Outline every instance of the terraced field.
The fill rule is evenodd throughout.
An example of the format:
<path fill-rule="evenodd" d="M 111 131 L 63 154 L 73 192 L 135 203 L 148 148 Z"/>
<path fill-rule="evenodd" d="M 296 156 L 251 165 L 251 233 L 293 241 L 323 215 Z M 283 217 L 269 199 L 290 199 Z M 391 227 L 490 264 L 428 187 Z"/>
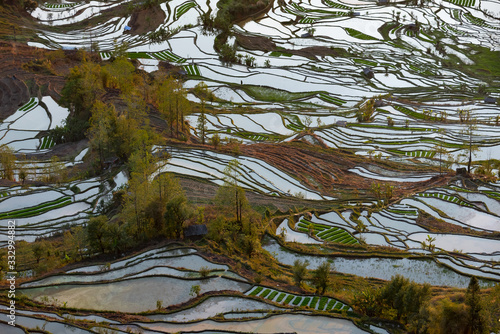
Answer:
<path fill-rule="evenodd" d="M 226 33 L 201 24 L 215 24 L 224 6 L 216 0 L 177 0 L 153 2 L 117 0 L 45 3 L 29 13 L 36 27 L 31 36 L 23 35 L 29 46 L 72 53 L 79 48 L 99 50 L 102 68 L 120 52 L 133 61 L 144 82 L 155 79 L 160 69 L 171 69 L 181 80 L 191 103 L 182 127 L 189 129 L 179 137 L 169 139 L 153 93 L 144 89 L 143 103 L 163 143 L 140 157 L 170 157 L 157 163 L 150 178 L 169 172 L 183 179 L 185 189 L 205 195 L 228 180 L 224 171 L 231 161 L 238 161 L 239 186 L 261 201 L 253 204 L 268 225 L 255 227 L 265 236 L 246 245 L 245 252 L 233 252 L 209 239 L 172 243 L 157 235 L 162 246 L 122 258 L 125 251 L 107 252 L 99 261 L 78 265 L 60 268 L 46 276 L 25 280 L 17 289 L 39 306 L 18 308 L 19 332 L 154 332 L 213 333 L 217 332 L 388 333 L 378 321 L 366 322 L 352 301 L 362 278 L 376 278 L 365 286 L 378 287 L 395 275 L 437 287 L 432 293 L 444 293 L 442 287 L 466 288 L 472 275 L 478 277 L 482 289 L 500 283 L 500 163 L 500 83 L 499 52 L 500 8 L 497 1 L 483 0 L 426 1 L 421 4 L 348 0 L 273 1 L 265 10 L 228 25 Z M 56 101 L 61 92 L 51 91 L 37 81 L 44 75 L 24 68 L 30 100 L 0 122 L 0 147 L 10 146 L 20 169 L 0 187 L 0 248 L 8 246 L 9 228 L 4 222 L 16 220 L 16 240 L 31 242 L 41 238 L 56 238 L 76 226 L 84 226 L 107 207 L 113 195 L 128 197 L 128 172 L 137 157 L 119 167 L 111 161 L 97 176 L 96 152 L 86 144 L 58 146 L 49 131 L 64 125 L 73 109 L 60 106 Z M 315 295 L 308 277 L 305 290 L 291 285 L 294 260 L 309 260 L 309 276 L 324 263 L 332 264 L 330 276 L 349 284 L 328 291 L 326 296 Z M 214 199 L 205 196 L 202 203 L 191 204 L 194 197 L 187 193 L 186 202 L 193 207 L 185 221 L 201 223 L 214 217 Z M 165 15 L 150 31 L 142 31 L 141 21 L 134 26 L 134 19 L 152 9 Z M 277 146 L 284 149 L 280 159 L 240 154 Z M 122 202 L 104 217 L 112 235 Z M 214 96 L 208 103 L 195 87 L 203 81 Z M 67 181 L 54 183 L 50 176 L 69 170 L 74 171 Z M 223 60 L 220 42 L 234 52 L 233 63 Z M 148 210 L 168 220 L 179 212 L 156 212 L 152 205 Z M 237 235 L 253 224 L 226 227 Z M 125 239 L 142 233 L 131 228 L 118 236 Z M 261 272 L 252 264 L 252 256 L 269 267 Z M 102 95 L 123 99 L 114 87 Z M 118 104 L 117 117 L 124 117 L 127 103 Z M 469 166 L 473 177 L 452 171 Z M 153 41 L 151 32 L 163 32 L 166 37 Z M 203 109 L 206 126 L 197 125 Z M 1 303 L 0 313 L 9 314 L 7 304 Z M 202 132 L 213 147 L 202 144 Z M 0 100 L 13 103 L 11 96 L 1 96 Z M 0 320 L 0 333 L 9 327 Z M 51 303 L 58 311 L 46 312 Z M 341 158 L 345 165 L 335 169 Z M 340 318 L 354 316 L 356 321 Z"/>

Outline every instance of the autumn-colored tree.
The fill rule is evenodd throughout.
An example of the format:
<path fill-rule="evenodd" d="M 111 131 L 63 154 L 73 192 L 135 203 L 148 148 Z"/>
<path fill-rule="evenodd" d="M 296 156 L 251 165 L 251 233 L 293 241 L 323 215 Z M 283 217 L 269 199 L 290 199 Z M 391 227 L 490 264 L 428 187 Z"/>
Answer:
<path fill-rule="evenodd" d="M 6 145 L 1 145 L 0 148 L 0 161 L 1 171 L 0 169 L 1 174 L 1 178 L 10 180 L 14 180 L 14 176 L 15 162 L 16 158 L 12 149 Z"/>
<path fill-rule="evenodd" d="M 98 154 L 100 166 L 103 167 L 103 164 L 106 158 L 117 151 L 117 144 L 119 140 L 117 137 L 117 115 L 113 105 L 103 103 L 99 100 L 97 100 L 91 109 L 92 115 L 90 119 L 90 126 L 87 132 L 87 137 L 89 138 L 90 148 Z"/>

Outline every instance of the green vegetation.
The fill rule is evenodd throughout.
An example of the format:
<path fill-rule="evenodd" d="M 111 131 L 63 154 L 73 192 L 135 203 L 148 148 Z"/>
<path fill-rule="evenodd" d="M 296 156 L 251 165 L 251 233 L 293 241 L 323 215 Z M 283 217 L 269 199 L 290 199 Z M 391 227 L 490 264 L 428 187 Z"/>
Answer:
<path fill-rule="evenodd" d="M 174 18 L 174 20 L 180 19 L 179 18 L 190 9 L 195 7 L 198 5 L 193 1 L 187 1 L 176 8 Z"/>
<path fill-rule="evenodd" d="M 366 40 L 378 40 L 377 38 L 367 35 L 359 31 L 352 28 L 344 28 L 345 31 L 351 36 L 359 39 Z"/>
<path fill-rule="evenodd" d="M 340 243 L 347 244 L 355 244 L 360 243 L 346 231 L 340 228 L 334 227 L 329 226 L 316 223 L 312 223 L 304 219 L 302 219 L 297 225 L 298 230 L 305 233 L 309 233 L 309 228 L 312 227 L 312 234 L 321 239 L 322 240 Z"/>
<path fill-rule="evenodd" d="M 279 102 L 295 100 L 302 99 L 310 96 L 315 93 L 294 93 L 269 87 L 262 86 L 248 85 L 241 87 L 247 94 L 256 99 L 261 101 L 274 102 Z"/>
<path fill-rule="evenodd" d="M 49 211 L 68 205 L 72 202 L 70 197 L 63 197 L 53 201 L 43 203 L 34 207 L 31 207 L 23 209 L 8 212 L 0 214 L 0 219 L 17 218 L 26 218 L 42 214 Z"/>

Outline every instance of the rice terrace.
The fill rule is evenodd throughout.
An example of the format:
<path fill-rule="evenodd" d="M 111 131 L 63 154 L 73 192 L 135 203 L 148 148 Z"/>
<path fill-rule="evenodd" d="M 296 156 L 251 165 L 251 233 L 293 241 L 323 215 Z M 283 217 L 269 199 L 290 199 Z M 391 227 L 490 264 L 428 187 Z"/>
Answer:
<path fill-rule="evenodd" d="M 500 0 L 0 0 L 0 333 L 292 333 L 453 334 L 500 333 Z"/>

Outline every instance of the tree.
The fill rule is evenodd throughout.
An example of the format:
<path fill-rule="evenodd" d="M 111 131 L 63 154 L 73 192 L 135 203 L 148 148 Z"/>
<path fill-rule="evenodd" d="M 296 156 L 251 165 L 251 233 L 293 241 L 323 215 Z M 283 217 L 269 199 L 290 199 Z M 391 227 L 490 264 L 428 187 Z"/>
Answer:
<path fill-rule="evenodd" d="M 381 291 L 380 296 L 380 300 L 395 310 L 397 319 L 406 321 L 418 315 L 422 306 L 430 299 L 430 285 L 426 284 L 421 286 L 400 275 L 396 275 L 391 280 Z"/>
<path fill-rule="evenodd" d="M 324 294 L 327 288 L 330 284 L 330 278 L 331 266 L 329 262 L 325 261 L 318 267 L 314 273 L 313 278 L 313 284 L 316 289 L 316 293 L 320 293 L 322 295 Z"/>
<path fill-rule="evenodd" d="M 375 102 L 373 98 L 368 100 L 365 103 L 360 106 L 357 112 L 357 118 L 358 122 L 369 122 L 373 120 L 373 115 L 375 108 L 374 109 Z"/>
<path fill-rule="evenodd" d="M 108 222 L 108 218 L 103 215 L 99 216 L 90 218 L 86 230 L 87 234 L 87 238 L 90 247 L 93 252 L 98 252 L 103 253 L 107 250 L 108 246 L 107 244 L 108 230 L 107 226 Z"/>
<path fill-rule="evenodd" d="M 214 149 L 218 149 L 217 148 L 220 143 L 220 137 L 218 133 L 215 133 L 210 139 L 211 144 L 214 146 Z"/>
<path fill-rule="evenodd" d="M 95 101 L 104 91 L 103 81 L 101 74 L 101 69 L 100 65 L 94 63 L 86 60 L 85 55 L 82 64 L 71 69 L 70 73 L 65 85 L 62 90 L 60 104 L 75 112 L 75 116 L 83 120 L 87 120 L 90 116 L 89 112 Z"/>
<path fill-rule="evenodd" d="M 175 79 L 169 76 L 170 77 L 165 78 L 159 87 L 158 87 L 156 96 L 157 98 L 157 104 L 160 112 L 164 117 L 170 127 L 170 134 L 172 137 L 173 131 L 173 126 L 175 119 L 175 96 L 174 92 L 176 84 Z"/>
<path fill-rule="evenodd" d="M 197 127 L 198 136 L 201 138 L 203 146 L 205 143 L 206 133 L 208 130 L 207 126 L 207 122 L 206 117 L 204 112 L 203 112 L 201 113 L 200 113 L 197 120 L 197 124 L 196 129 Z"/>
<path fill-rule="evenodd" d="M 298 259 L 296 261 L 295 259 L 293 266 L 292 265 L 293 279 L 294 281 L 298 287 L 301 287 L 302 282 L 304 279 L 307 273 L 307 268 L 309 264 L 310 263 L 306 260 L 302 261 Z"/>
<path fill-rule="evenodd" d="M 442 334 L 450 333 L 463 334 L 467 334 L 467 312 L 466 307 L 463 303 L 458 304 L 453 302 L 448 299 L 445 299 L 440 302 L 429 327 L 432 328 L 435 333 Z"/>
<path fill-rule="evenodd" d="M 1 171 L 1 178 L 9 180 L 14 180 L 14 171 L 16 156 L 15 158 L 14 152 L 11 148 L 6 145 L 1 145 L 0 148 L 0 162 L 1 168 L 0 173 Z"/>
<path fill-rule="evenodd" d="M 183 193 L 181 193 L 169 201 L 166 206 L 165 217 L 168 229 L 175 238 L 180 238 L 182 233 L 183 223 L 191 216 L 192 212 L 187 204 L 187 199 Z"/>
<path fill-rule="evenodd" d="M 46 246 L 44 242 L 35 242 L 32 247 L 32 251 L 34 256 L 35 256 L 36 262 L 38 265 L 42 257 L 46 250 Z"/>
<path fill-rule="evenodd" d="M 102 74 L 104 81 L 106 87 L 111 88 L 120 89 L 123 95 L 127 95 L 130 94 L 134 87 L 134 75 L 135 69 L 133 65 L 127 58 L 123 57 L 118 57 L 111 62 L 104 66 L 102 70 Z"/>
<path fill-rule="evenodd" d="M 442 156 L 447 154 L 448 152 L 446 148 L 444 148 L 443 141 L 443 135 L 445 130 L 443 129 L 439 129 L 438 131 L 441 135 L 437 143 L 434 147 L 434 152 L 439 155 L 439 160 L 440 172 L 440 176 L 442 173 L 442 169 L 443 161 Z"/>
<path fill-rule="evenodd" d="M 201 288 L 200 290 L 200 285 L 193 285 L 190 290 L 190 293 L 188 293 L 192 296 L 199 296 L 200 292 Z"/>
<path fill-rule="evenodd" d="M 91 110 L 92 115 L 90 119 L 90 126 L 86 134 L 89 140 L 91 150 L 92 150 L 98 154 L 101 169 L 106 158 L 117 151 L 118 142 L 117 131 L 117 116 L 115 111 L 113 105 L 103 103 L 98 99 L 94 104 Z"/>
<path fill-rule="evenodd" d="M 465 125 L 462 131 L 462 136 L 464 137 L 463 144 L 464 150 L 464 154 L 468 159 L 468 173 L 470 173 L 472 160 L 472 156 L 479 150 L 479 145 L 475 144 L 473 140 L 477 129 L 476 119 L 471 118 Z"/>
<path fill-rule="evenodd" d="M 239 227 L 242 225 L 242 211 L 248 207 L 248 201 L 246 197 L 245 192 L 240 185 L 241 171 L 241 163 L 235 159 L 230 161 L 224 170 L 224 183 L 222 187 L 220 187 L 217 196 L 218 202 L 224 205 L 228 205 L 234 207 L 235 220 Z"/>
<path fill-rule="evenodd" d="M 467 307 L 467 334 L 481 334 L 489 332 L 487 326 L 485 316 L 484 317 L 483 305 L 480 294 L 480 289 L 479 285 L 478 280 L 475 276 L 472 276 L 466 292 L 465 299 L 465 303 Z"/>

